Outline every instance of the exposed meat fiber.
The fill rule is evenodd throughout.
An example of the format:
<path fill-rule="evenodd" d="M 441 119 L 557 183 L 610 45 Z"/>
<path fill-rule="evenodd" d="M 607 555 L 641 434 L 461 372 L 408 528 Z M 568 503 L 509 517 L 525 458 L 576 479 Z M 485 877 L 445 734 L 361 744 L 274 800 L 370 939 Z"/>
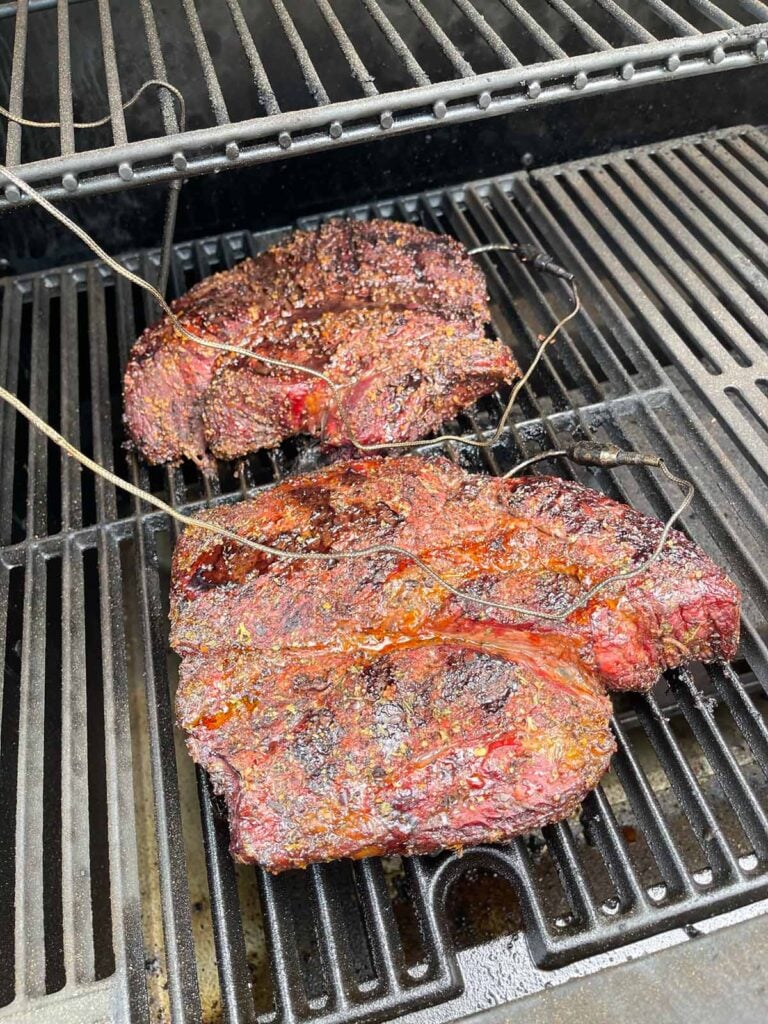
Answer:
<path fill-rule="evenodd" d="M 606 690 L 648 690 L 663 670 L 689 661 L 732 657 L 738 644 L 739 592 L 726 575 L 680 532 L 673 531 L 659 559 L 633 580 L 613 583 L 561 624 L 471 604 L 453 596 L 410 561 L 394 554 L 331 562 L 286 562 L 190 528 L 176 546 L 172 578 L 172 645 L 183 658 L 176 712 L 192 753 L 227 800 L 234 856 L 276 871 L 343 856 L 423 852 L 509 838 L 568 815 L 605 772 L 613 747 Z M 388 543 L 411 550 L 455 585 L 472 594 L 549 612 L 568 607 L 581 592 L 615 572 L 637 565 L 654 550 L 663 526 L 659 522 L 574 483 L 554 478 L 496 479 L 468 474 L 446 460 L 410 457 L 349 461 L 278 485 L 249 501 L 203 514 L 207 519 L 276 547 L 330 552 Z"/>
<path fill-rule="evenodd" d="M 457 241 L 409 224 L 378 220 L 369 222 L 333 221 L 315 231 L 294 233 L 287 242 L 199 283 L 173 304 L 173 310 L 186 327 L 204 339 L 276 353 L 294 362 L 326 365 L 341 340 L 345 324 L 354 334 L 356 321 L 343 318 L 348 310 L 367 309 L 367 339 L 373 358 L 358 368 L 367 373 L 374 362 L 380 378 L 392 393 L 401 393 L 407 410 L 387 422 L 387 431 L 402 440 L 439 422 L 425 407 L 455 409 L 513 376 L 517 369 L 506 347 L 483 337 L 482 325 L 490 319 L 485 283 L 480 269 Z M 132 441 L 147 460 L 156 463 L 192 458 L 204 465 L 209 457 L 202 409 L 205 405 L 211 440 L 217 452 L 242 452 L 247 438 L 237 423 L 246 417 L 231 389 L 242 382 L 248 388 L 246 404 L 261 400 L 276 411 L 276 423 L 256 430 L 257 441 L 264 434 L 280 439 L 298 428 L 319 430 L 325 413 L 333 420 L 335 407 L 317 390 L 312 394 L 319 410 L 292 412 L 299 377 L 272 379 L 272 373 L 256 361 L 238 378 L 224 372 L 227 361 L 237 359 L 183 338 L 166 317 L 144 331 L 133 348 L 124 379 L 125 422 Z M 416 316 L 413 327 L 399 326 L 401 339 L 419 336 L 431 324 L 440 356 L 449 355 L 452 337 L 460 339 L 468 366 L 465 380 L 417 379 L 424 370 L 424 345 L 411 345 L 413 382 L 405 371 L 402 357 L 391 361 L 392 314 L 410 310 L 434 316 L 432 320 Z M 324 323 L 312 342 L 305 325 L 323 317 Z M 215 373 L 219 375 L 215 398 L 204 402 Z M 382 352 L 378 352 L 375 311 L 379 311 Z M 359 367 L 348 352 L 348 372 Z M 236 430 L 231 441 L 225 431 L 229 424 Z M 333 318 L 341 316 L 340 327 L 332 328 Z M 411 414 L 410 404 L 424 407 Z"/>

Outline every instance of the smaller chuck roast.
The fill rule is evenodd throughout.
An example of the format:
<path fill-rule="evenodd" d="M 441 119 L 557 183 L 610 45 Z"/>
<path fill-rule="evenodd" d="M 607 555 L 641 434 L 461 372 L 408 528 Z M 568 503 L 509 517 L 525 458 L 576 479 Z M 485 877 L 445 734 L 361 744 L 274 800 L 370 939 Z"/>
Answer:
<path fill-rule="evenodd" d="M 173 462 L 186 457 L 208 466 L 211 456 L 233 458 L 301 432 L 321 435 L 328 444 L 337 445 L 353 439 L 371 444 L 415 439 L 439 427 L 442 421 L 519 374 L 508 347 L 484 335 L 489 313 L 485 282 L 480 269 L 457 241 L 409 224 L 377 220 L 369 222 L 332 221 L 315 231 L 294 233 L 285 243 L 199 283 L 171 307 L 185 327 L 207 341 L 228 344 L 325 373 L 338 389 L 302 371 L 277 369 L 255 359 L 205 347 L 179 333 L 167 317 L 145 330 L 134 346 L 124 378 L 124 419 L 134 445 L 150 463 Z"/>

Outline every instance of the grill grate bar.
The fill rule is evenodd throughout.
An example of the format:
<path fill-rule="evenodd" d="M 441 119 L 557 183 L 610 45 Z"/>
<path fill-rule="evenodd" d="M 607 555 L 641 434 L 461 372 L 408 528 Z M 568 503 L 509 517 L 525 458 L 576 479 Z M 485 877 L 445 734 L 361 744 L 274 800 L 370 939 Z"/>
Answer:
<path fill-rule="evenodd" d="M 701 380 L 702 365 L 699 359 L 689 348 L 670 320 L 662 313 L 652 295 L 647 294 L 629 268 L 636 268 L 646 282 L 652 282 L 665 303 L 673 309 L 676 319 L 692 331 L 695 326 L 705 348 L 713 339 L 712 334 L 679 295 L 667 287 L 666 279 L 603 203 L 582 182 L 574 181 L 574 190 L 583 202 L 589 217 L 583 215 L 555 178 L 542 182 L 544 192 L 558 211 L 579 231 L 581 240 L 588 245 L 592 254 L 611 276 L 614 285 L 640 314 L 679 369 L 698 385 Z M 759 465 L 764 463 L 764 444 L 754 429 L 742 418 L 735 424 L 732 405 L 720 392 L 701 388 L 700 394 L 720 415 L 724 427 L 745 455 Z M 621 247 L 623 260 L 620 264 L 592 225 L 600 223 L 609 231 L 611 239 Z"/>
<path fill-rule="evenodd" d="M 627 392 L 635 390 L 636 383 L 618 358 L 614 349 L 587 311 L 580 315 L 581 322 L 589 333 L 589 346 L 584 346 L 585 351 L 590 350 L 599 354 L 599 359 L 610 379 Z M 540 233 L 536 233 L 524 219 L 516 205 L 497 187 L 493 187 L 490 197 L 491 207 L 503 226 L 504 230 L 511 233 L 513 237 L 541 248 L 547 245 Z M 605 397 L 604 392 L 581 353 L 582 346 L 575 345 L 566 332 L 563 339 L 569 342 L 568 353 L 578 365 L 574 373 L 581 380 L 588 382 L 588 390 L 584 398 L 601 399 Z M 541 278 L 531 273 L 526 290 L 534 290 L 545 309 L 548 304 L 543 296 Z M 558 282 L 557 287 L 563 300 L 568 299 L 568 290 Z M 551 309 L 548 316 L 553 317 Z"/>
<path fill-rule="evenodd" d="M 708 163 L 719 165 L 719 169 L 725 177 L 733 179 L 739 189 L 755 203 L 758 210 L 764 214 L 763 203 L 765 187 L 766 161 L 753 156 L 750 161 L 750 170 L 742 162 L 727 152 L 722 153 L 703 144 L 701 149 Z M 763 215 L 756 223 L 765 225 L 765 219 Z M 757 172 L 761 170 L 762 174 L 758 176 Z"/>
<path fill-rule="evenodd" d="M 111 404 L 107 362 L 109 349 L 106 322 L 106 307 L 103 282 L 96 267 L 91 266 L 87 272 L 87 285 L 91 396 L 91 411 L 93 442 L 93 458 L 112 472 L 114 467 L 111 439 L 112 435 Z M 115 519 L 117 506 L 115 488 L 98 476 L 95 481 L 97 517 L 101 523 Z"/>
<path fill-rule="evenodd" d="M 617 893 L 621 908 L 628 911 L 646 904 L 645 894 L 639 882 L 623 838 L 618 827 L 613 810 L 600 784 L 583 800 L 582 821 L 587 834 L 592 836 L 599 850 Z"/>
<path fill-rule="evenodd" d="M 147 43 L 153 74 L 158 80 L 167 81 L 168 75 L 153 8 L 150 0 L 139 0 Z M 179 131 L 179 124 L 173 100 L 166 90 L 162 89 L 158 91 L 165 133 L 169 135 Z"/>
<path fill-rule="evenodd" d="M 20 338 L 23 312 L 23 294 L 20 288 L 10 284 L 4 289 L 5 299 L 3 306 L 0 341 L 0 369 L 8 390 L 18 394 L 19 376 Z M 21 481 L 15 478 L 15 459 L 6 457 L 2 462 L 2 470 L 0 492 L 0 540 L 4 544 L 10 544 L 13 537 L 13 508 L 14 488 L 21 486 Z M 0 451 L 15 452 L 18 421 L 17 414 L 5 403 L 0 415 L 2 427 Z"/>
<path fill-rule="evenodd" d="M 61 152 L 64 157 L 75 152 L 73 104 L 70 49 L 69 10 L 68 0 L 57 0 L 58 64 L 59 111 L 60 129 L 60 140 Z"/>
<path fill-rule="evenodd" d="M 600 34 L 565 0 L 546 0 L 547 4 L 555 10 L 575 27 L 584 40 L 598 51 L 613 50 L 612 45 Z"/>
<path fill-rule="evenodd" d="M 761 21 L 768 21 L 768 6 L 761 0 L 737 0 L 739 6 L 745 10 L 751 16 Z"/>
<path fill-rule="evenodd" d="M 48 297 L 43 281 L 38 279 L 33 287 L 32 295 L 31 360 L 37 371 L 31 378 L 29 404 L 33 411 L 45 418 L 48 414 L 48 379 L 50 327 Z M 38 431 L 29 431 L 26 469 L 28 524 L 28 532 L 33 536 L 46 533 L 48 524 L 46 495 L 47 483 L 48 443 Z"/>
<path fill-rule="evenodd" d="M 716 224 L 701 218 L 701 209 L 652 161 L 644 157 L 637 160 L 637 171 L 631 170 L 625 175 L 640 183 L 639 171 L 649 184 L 641 189 L 644 197 L 654 197 L 653 207 L 658 210 L 664 210 L 664 217 L 672 216 L 676 225 L 696 266 L 720 286 L 727 282 L 728 290 L 725 294 L 738 300 L 736 304 L 750 324 L 754 324 L 763 333 L 768 325 L 768 316 L 746 289 L 746 287 L 768 299 L 768 283 L 753 261 L 745 257 L 741 250 Z M 718 262 L 705 257 L 714 250 L 718 253 Z M 721 263 L 727 263 L 734 273 L 728 273 L 721 268 Z M 706 246 L 698 241 L 688 225 L 706 242 Z M 743 287 L 735 275 L 745 282 Z"/>
<path fill-rule="evenodd" d="M 562 883 L 572 910 L 577 920 L 587 928 L 594 928 L 597 922 L 597 912 L 592 893 L 575 846 L 572 832 L 568 822 L 560 822 L 542 829 L 543 835 L 550 847 L 559 866 Z"/>
<path fill-rule="evenodd" d="M 346 945 L 339 940 L 344 933 L 345 927 L 339 903 L 340 895 L 328 875 L 329 869 L 328 865 L 315 864 L 308 869 L 314 896 L 318 938 L 324 970 L 330 989 L 330 999 L 329 1010 L 346 1014 L 350 1007 L 350 994 L 353 990 L 353 973 L 348 958 Z"/>
<path fill-rule="evenodd" d="M 739 728 L 745 736 L 758 763 L 766 776 L 768 776 L 768 728 L 746 692 L 734 670 L 728 664 L 718 664 L 710 667 L 708 671 L 720 700 L 726 704 Z"/>
<path fill-rule="evenodd" d="M 217 124 L 222 125 L 227 124 L 230 120 L 222 91 L 196 7 L 193 0 L 182 0 L 183 8 L 198 56 L 205 81 L 211 108 Z"/>
<path fill-rule="evenodd" d="M 485 18 L 470 0 L 453 0 L 454 4 L 458 7 L 490 47 L 506 68 L 521 67 L 521 63 L 499 35 L 489 24 Z"/>
<path fill-rule="evenodd" d="M 494 258 L 487 256 L 480 257 L 486 266 L 490 289 L 494 298 L 504 310 L 515 331 L 525 337 L 527 343 L 522 357 L 524 362 L 533 358 L 538 344 L 536 329 L 545 330 L 552 324 L 551 311 L 538 284 L 523 265 L 512 255 L 499 253 L 498 258 L 505 271 L 504 278 L 497 271 Z M 451 229 L 467 247 L 476 246 L 485 240 L 473 228 L 464 212 L 455 200 L 449 199 L 447 203 Z M 565 402 L 566 389 L 558 374 L 554 363 L 555 355 L 548 351 L 541 360 L 541 374 L 546 376 L 546 385 Z M 521 316 L 515 301 L 515 296 L 506 279 L 508 275 L 516 292 L 533 293 L 538 301 L 536 313 L 541 317 L 539 323 L 533 322 Z M 501 236 L 482 205 L 470 192 L 467 197 L 467 206 L 475 215 L 480 223 L 481 229 L 488 233 L 492 241 L 501 240 Z M 532 409 L 538 409 L 529 383 L 523 390 Z M 563 333 L 564 341 L 569 338 L 566 327 Z M 590 396 L 597 399 L 597 390 Z"/>
<path fill-rule="evenodd" d="M 725 199 L 726 204 L 735 203 L 739 210 L 740 219 L 754 225 L 764 233 L 768 230 L 768 220 L 763 201 L 763 188 L 758 179 L 742 170 L 740 176 L 743 180 L 746 176 L 754 191 L 755 199 L 749 197 L 741 186 L 744 181 L 734 181 L 730 175 L 716 166 L 703 146 L 700 150 L 685 153 L 689 163 L 715 196 L 719 193 Z M 763 244 L 762 251 L 766 249 Z"/>
<path fill-rule="evenodd" d="M 0 649 L 5 655 L 7 632 L 7 616 L 10 576 L 9 566 L 0 558 L 0 608 L 4 612 L 0 618 Z M 2 734 L 3 714 L 3 704 L 5 697 L 5 689 L 10 683 L 10 673 L 4 664 L 4 671 L 0 688 L 0 750 L 6 745 L 6 737 Z"/>
<path fill-rule="evenodd" d="M 553 57 L 558 58 L 567 57 L 566 52 L 523 6 L 518 0 L 498 0 L 509 11 L 543 49 Z"/>
<path fill-rule="evenodd" d="M 380 861 L 368 858 L 355 864 L 354 868 L 358 894 L 365 916 L 375 971 L 385 991 L 392 991 L 400 984 L 404 971 L 404 957 L 396 920 L 387 891 L 383 869 Z"/>
<path fill-rule="evenodd" d="M 228 5 L 234 24 L 250 65 L 260 102 L 264 107 L 268 115 L 274 115 L 280 113 L 280 107 L 250 30 L 243 14 L 239 0 L 227 0 Z"/>
<path fill-rule="evenodd" d="M 321 105 L 328 104 L 330 100 L 305 44 L 290 14 L 282 0 L 272 0 L 272 5 L 280 21 L 288 41 L 294 53 L 311 96 L 316 104 Z"/>
<path fill-rule="evenodd" d="M 82 557 L 71 540 L 65 547 L 62 568 L 62 691 L 61 702 L 62 741 L 61 780 L 62 796 L 61 805 L 62 899 L 64 967 L 67 980 L 78 985 L 94 980 L 95 965 L 91 913 L 91 878 L 90 869 L 87 710 L 86 685 L 85 619 L 83 603 L 80 599 L 84 586 Z"/>
<path fill-rule="evenodd" d="M 423 858 L 415 857 L 407 860 L 405 865 L 410 887 L 410 892 L 427 949 L 432 959 L 428 975 L 438 981 L 444 976 L 448 986 L 455 988 L 457 983 L 457 970 L 452 954 L 446 926 L 435 905 L 434 892 L 430 885 L 429 870 Z"/>
<path fill-rule="evenodd" d="M 721 27 L 728 28 L 737 28 L 741 27 L 741 23 L 729 15 L 718 5 L 708 0 L 689 0 L 689 3 L 703 13 L 715 24 Z"/>
<path fill-rule="evenodd" d="M 673 28 L 680 36 L 693 35 L 697 34 L 696 28 L 676 11 L 671 8 L 664 0 L 646 0 L 646 4 L 663 20 Z M 724 16 L 726 21 L 732 25 L 738 24 L 734 19 Z"/>
<path fill-rule="evenodd" d="M 257 867 L 260 901 L 265 924 L 265 931 L 270 960 L 272 981 L 274 988 L 276 1011 L 280 1020 L 290 1024 L 308 1016 L 309 1008 L 300 978 L 301 972 L 294 930 L 292 926 L 290 904 L 286 894 L 286 876 L 272 876 Z"/>
<path fill-rule="evenodd" d="M 655 42 L 655 36 L 646 29 L 614 0 L 594 0 L 602 8 L 624 29 L 632 36 L 642 42 Z"/>
<path fill-rule="evenodd" d="M 658 364 L 630 321 L 622 315 L 622 311 L 606 287 L 604 281 L 598 274 L 592 260 L 583 257 L 561 225 L 561 220 L 544 202 L 528 181 L 520 180 L 515 182 L 513 193 L 515 199 L 533 221 L 546 244 L 567 255 L 566 265 L 578 269 L 580 287 L 588 296 L 588 308 L 584 315 L 590 329 L 590 343 L 600 342 L 600 359 L 602 363 L 611 365 L 627 390 L 643 387 L 649 388 L 658 385 L 662 379 Z M 496 204 L 504 212 L 513 207 L 511 202 L 498 187 L 492 194 L 499 199 Z M 618 352 L 625 352 L 631 359 L 638 375 L 634 380 L 620 359 Z M 594 310 L 594 316 L 609 327 L 598 329 L 590 310 Z"/>
<path fill-rule="evenodd" d="M 747 209 L 739 205 L 739 216 L 735 216 L 732 208 L 718 196 L 707 178 L 707 167 L 693 155 L 693 160 L 682 161 L 681 154 L 672 152 L 660 155 L 659 161 L 665 172 L 690 194 L 696 196 L 715 222 L 720 224 L 742 248 L 746 249 L 748 254 L 757 258 L 761 264 L 768 253 L 768 248 L 751 225 L 757 226 L 764 232 L 768 223 L 762 209 L 750 202 Z M 746 200 L 742 193 L 732 187 L 726 176 L 720 175 L 719 183 L 725 185 L 724 194 L 726 199 L 739 204 L 740 198 Z"/>
<path fill-rule="evenodd" d="M 668 723 L 653 696 L 635 700 L 634 705 L 637 715 L 653 746 L 657 756 L 669 779 L 676 796 L 712 869 L 714 877 L 721 881 L 730 880 L 738 875 L 738 867 L 736 861 L 689 765 L 680 749 Z"/>
<path fill-rule="evenodd" d="M 28 0 L 19 0 L 16 13 L 10 90 L 8 106 L 11 113 L 16 116 L 22 116 L 27 43 L 28 13 Z M 9 120 L 7 127 L 5 161 L 8 166 L 12 167 L 20 162 L 22 130 L 21 125 Z"/>
<path fill-rule="evenodd" d="M 475 73 L 471 65 L 463 56 L 430 12 L 420 0 L 405 0 L 449 60 L 459 75 L 466 78 L 473 77 Z"/>
<path fill-rule="evenodd" d="M 427 86 L 431 84 L 431 80 L 426 73 L 388 17 L 382 10 L 377 0 L 361 0 L 369 14 L 405 67 L 413 81 L 420 86 Z"/>
<path fill-rule="evenodd" d="M 113 139 L 114 145 L 121 145 L 127 141 L 127 135 L 122 104 L 122 98 L 110 9 L 108 0 L 98 0 L 98 9 L 101 32 L 102 48 Z"/>
<path fill-rule="evenodd" d="M 354 77 L 360 84 L 365 96 L 377 96 L 378 92 L 374 80 L 354 46 L 342 23 L 337 16 L 328 0 L 314 0 L 334 36 L 347 62 Z"/>
<path fill-rule="evenodd" d="M 724 559 L 726 551 L 744 576 L 757 582 L 761 590 L 751 598 L 764 613 L 767 604 L 761 595 L 766 592 L 761 589 L 768 584 L 765 568 L 755 556 L 750 546 L 733 528 L 728 515 L 724 513 L 725 508 L 734 502 L 749 501 L 748 490 L 745 486 L 729 486 L 714 473 L 698 470 L 694 456 L 684 453 L 682 446 L 665 437 L 663 430 L 658 429 L 655 446 L 661 456 L 689 478 L 697 477 L 707 483 L 699 487 L 693 508 L 706 510 L 710 535 L 717 544 Z M 758 514 L 752 521 L 755 536 L 759 536 L 766 530 L 765 517 Z M 672 501 L 665 499 L 663 508 L 658 511 L 662 517 L 670 515 L 676 498 Z M 690 429 L 691 449 L 694 445 L 694 435 L 700 435 L 700 429 L 692 421 Z M 648 417 L 653 426 L 660 427 L 659 421 L 653 410 L 649 410 Z M 684 524 L 690 520 L 690 514 L 684 518 Z"/>
<path fill-rule="evenodd" d="M 77 338 L 77 293 L 72 275 L 66 273 L 61 275 L 60 298 L 60 372 L 59 376 L 61 433 L 77 447 L 81 445 L 80 428 L 80 374 Z M 81 529 L 83 520 L 82 507 L 81 473 L 74 460 L 63 458 L 61 462 L 61 485 L 62 531 Z"/>
<path fill-rule="evenodd" d="M 98 540 L 98 561 L 103 673 L 104 680 L 103 709 L 108 814 L 107 825 L 109 844 L 109 875 L 112 911 L 112 938 L 116 968 L 115 988 L 116 998 L 127 1008 L 132 1020 L 143 1021 L 149 1017 L 148 996 L 144 973 L 144 943 L 141 918 L 138 863 L 134 819 L 135 811 L 127 671 L 127 650 L 123 610 L 122 579 L 118 541 L 101 533 Z"/>
<path fill-rule="evenodd" d="M 606 220 L 598 222 L 617 226 L 616 240 L 629 261 L 636 267 L 652 294 L 664 301 L 678 321 L 686 323 L 706 352 L 722 352 L 714 333 L 697 309 L 704 305 L 703 315 L 711 314 L 716 305 L 714 298 L 690 271 L 685 263 L 675 252 L 624 193 L 611 182 L 607 174 L 597 171 L 586 177 L 569 176 L 568 184 L 597 219 L 605 215 Z M 639 222 L 643 239 L 660 255 L 669 271 L 683 281 L 697 301 L 695 308 L 676 289 L 668 287 L 668 275 L 658 269 L 660 264 L 647 254 L 622 220 L 634 226 Z M 731 324 L 739 331 L 736 322 L 731 318 Z"/>
<path fill-rule="evenodd" d="M 202 1019 L 195 961 L 177 778 L 175 762 L 165 752 L 173 750 L 173 717 L 165 668 L 166 638 L 159 628 L 164 617 L 156 568 L 158 558 L 154 533 L 143 524 L 137 502 L 136 526 L 139 563 L 147 568 L 136 576 L 144 647 L 144 666 L 155 815 L 155 832 L 159 855 L 158 859 L 170 1004 L 173 1018 L 185 1024 L 199 1024 Z M 134 481 L 139 487 L 142 483 L 135 474 Z"/>

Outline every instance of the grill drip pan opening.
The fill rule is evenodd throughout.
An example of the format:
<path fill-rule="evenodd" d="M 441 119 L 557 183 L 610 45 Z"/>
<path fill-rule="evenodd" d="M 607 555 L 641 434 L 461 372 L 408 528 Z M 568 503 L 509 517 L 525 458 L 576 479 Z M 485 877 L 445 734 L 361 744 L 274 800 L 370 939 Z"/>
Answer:
<path fill-rule="evenodd" d="M 745 596 L 741 660 L 669 674 L 649 697 L 615 698 L 617 752 L 609 775 L 572 819 L 506 846 L 428 858 L 333 864 L 273 878 L 228 857 L 226 820 L 172 725 L 176 663 L 167 646 L 167 589 L 173 534 L 165 518 L 79 470 L 7 408 L 0 410 L 0 631 L 4 660 L 0 755 L 2 818 L 0 869 L 0 1020 L 316 1022 L 450 1019 L 687 938 L 720 922 L 758 913 L 768 896 L 768 764 L 765 536 L 768 501 L 768 270 L 768 135 L 745 128 L 344 211 L 344 216 L 405 218 L 455 235 L 468 246 L 508 240 L 536 244 L 576 274 L 586 308 L 536 370 L 502 442 L 485 453 L 455 443 L 445 454 L 477 472 L 501 473 L 521 459 L 583 436 L 656 453 L 697 484 L 697 496 L 682 525 L 739 582 Z M 141 292 L 94 263 L 3 281 L 0 329 L 0 379 L 99 462 L 187 511 L 236 500 L 317 459 L 315 447 L 301 441 L 221 467 L 216 478 L 203 479 L 192 466 L 147 469 L 123 448 L 120 383 L 129 347 L 153 311 Z M 524 366 L 568 302 L 565 288 L 499 253 L 486 258 L 495 329 Z M 277 241 L 283 232 L 234 233 L 176 246 L 171 277 L 174 292 Z M 597 471 L 544 464 L 541 471 L 565 474 L 665 519 L 679 496 L 646 470 Z M 500 394 L 480 402 L 450 427 L 472 436 L 492 428 L 504 404 Z M 127 255 L 125 264 L 150 278 L 157 273 L 157 252 Z"/>

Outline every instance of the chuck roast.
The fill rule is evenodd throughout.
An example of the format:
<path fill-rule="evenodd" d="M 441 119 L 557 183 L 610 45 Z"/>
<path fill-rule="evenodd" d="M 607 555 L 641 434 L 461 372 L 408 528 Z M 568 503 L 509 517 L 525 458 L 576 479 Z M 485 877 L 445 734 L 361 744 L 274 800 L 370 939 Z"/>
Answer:
<path fill-rule="evenodd" d="M 568 815 L 606 770 L 613 747 L 606 690 L 648 690 L 663 670 L 689 661 L 733 657 L 738 643 L 739 593 L 728 577 L 682 534 L 673 530 L 659 559 L 637 577 L 612 584 L 562 622 L 547 622 L 533 612 L 557 612 L 605 577 L 637 565 L 653 551 L 663 528 L 659 522 L 575 483 L 543 476 L 504 480 L 468 474 L 443 459 L 410 457 L 349 461 L 275 486 L 253 499 L 202 514 L 208 520 L 278 548 L 329 553 L 377 545 L 403 546 L 465 592 L 533 610 L 523 615 L 458 599 L 403 555 L 383 554 L 338 561 L 290 561 L 263 554 L 193 528 L 185 531 L 173 555 L 172 645 L 182 658 L 177 714 L 192 753 L 228 801 L 233 855 L 275 871 L 342 856 L 421 852 L 505 839 Z"/>
<path fill-rule="evenodd" d="M 296 232 L 285 243 L 197 284 L 171 307 L 185 326 L 206 340 L 266 350 L 277 347 L 293 362 L 312 362 L 313 352 L 304 350 L 301 324 L 354 309 L 382 312 L 412 310 L 441 316 L 433 322 L 436 346 L 443 357 L 450 349 L 449 328 L 461 343 L 467 379 L 443 380 L 437 375 L 421 388 L 417 402 L 454 411 L 459 405 L 493 389 L 517 371 L 506 346 L 483 338 L 482 325 L 490 319 L 485 283 L 480 269 L 457 241 L 412 225 L 383 220 L 367 221 L 332 221 L 317 230 Z M 149 462 L 160 463 L 190 457 L 204 466 L 209 459 L 203 419 L 204 400 L 215 373 L 221 371 L 227 360 L 238 359 L 183 338 L 165 317 L 142 333 L 131 353 L 124 378 L 124 415 L 131 441 Z M 243 451 L 242 443 L 253 443 L 237 422 L 245 417 L 226 375 L 206 408 L 211 434 L 218 452 Z M 414 388 L 403 368 L 402 356 L 390 366 L 386 316 L 382 321 L 382 352 L 377 352 L 375 321 L 369 321 L 370 359 L 359 368 L 366 373 L 374 363 L 384 385 L 404 393 L 408 405 Z M 271 408 L 276 385 L 289 405 L 285 381 L 273 382 L 263 365 L 251 359 L 252 372 L 242 375 L 248 387 L 246 402 L 258 402 L 260 394 Z M 438 423 L 434 414 L 396 412 L 387 427 L 400 440 Z M 280 407 L 271 435 L 279 439 L 294 430 L 294 420 Z M 413 356 L 412 374 L 421 373 L 422 350 L 417 346 Z M 411 332 L 418 334 L 428 322 L 422 316 Z M 228 422 L 236 426 L 231 442 L 225 432 Z M 303 412 L 294 417 L 303 430 Z M 318 353 L 322 364 L 332 352 Z M 219 399 L 228 402 L 227 408 L 216 407 Z M 317 429 L 314 417 L 308 429 Z"/>

